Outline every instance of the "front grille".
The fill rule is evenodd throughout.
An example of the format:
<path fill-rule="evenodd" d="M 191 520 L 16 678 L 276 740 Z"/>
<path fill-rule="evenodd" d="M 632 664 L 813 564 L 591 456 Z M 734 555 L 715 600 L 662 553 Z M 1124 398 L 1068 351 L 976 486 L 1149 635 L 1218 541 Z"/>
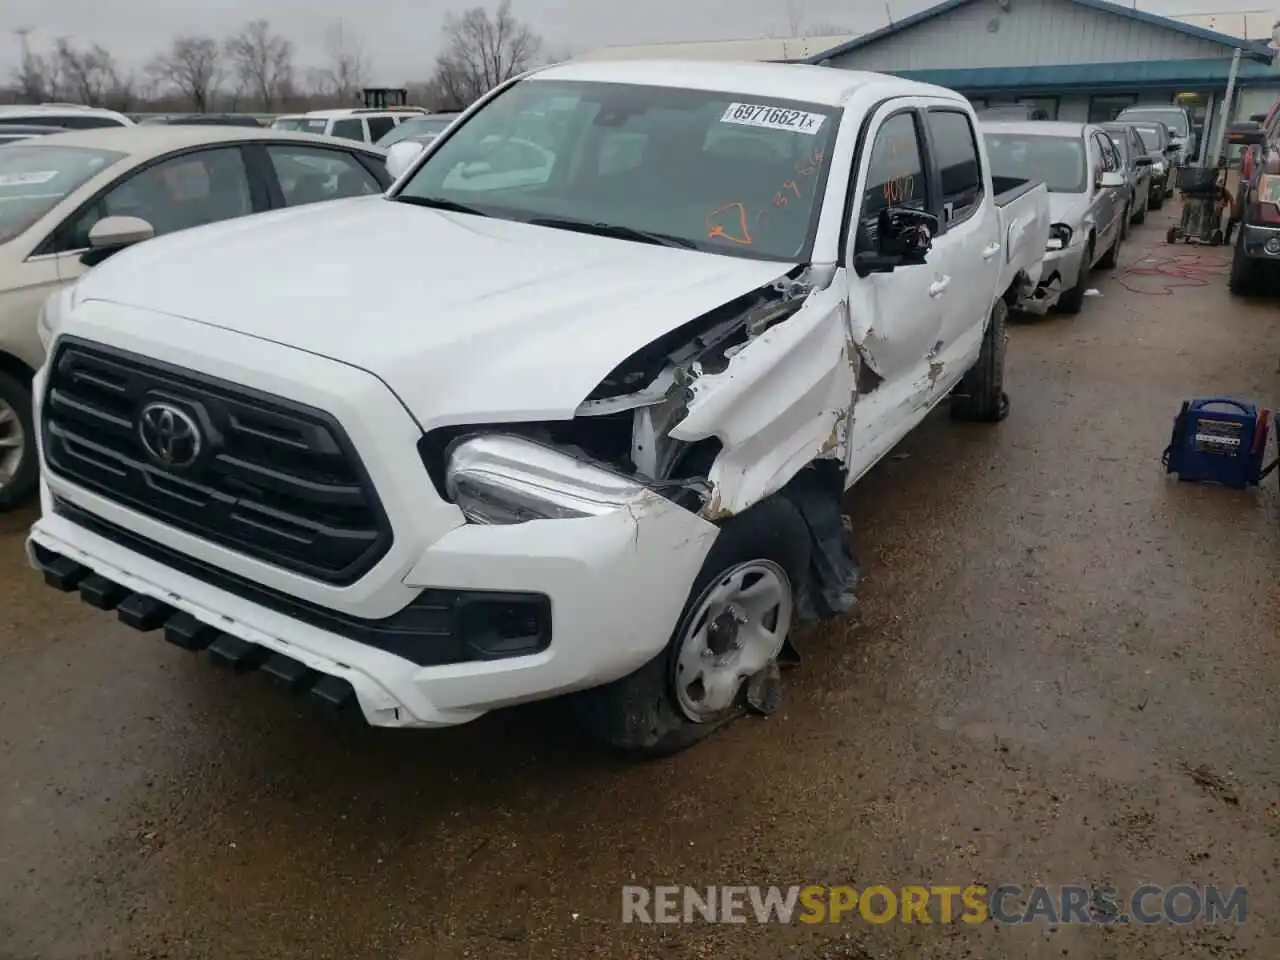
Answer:
<path fill-rule="evenodd" d="M 83 487 L 173 527 L 253 558 L 335 586 L 350 584 L 372 568 L 391 546 L 392 531 L 369 478 L 342 427 L 324 411 L 113 348 L 63 337 L 49 368 L 42 418 L 43 447 L 47 465 L 55 473 Z M 177 451 L 190 463 L 165 465 L 145 444 L 140 415 L 157 404 L 181 414 L 183 422 L 196 425 L 201 443 Z"/>

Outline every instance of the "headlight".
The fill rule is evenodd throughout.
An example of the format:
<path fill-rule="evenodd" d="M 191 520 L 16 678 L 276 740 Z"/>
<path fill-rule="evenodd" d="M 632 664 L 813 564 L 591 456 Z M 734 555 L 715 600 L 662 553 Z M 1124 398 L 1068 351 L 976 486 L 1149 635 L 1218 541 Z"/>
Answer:
<path fill-rule="evenodd" d="M 445 485 L 449 496 L 471 522 L 485 524 L 514 524 L 539 519 L 561 519 L 597 516 L 620 510 L 647 496 L 647 488 L 629 479 L 522 437 L 507 435 L 488 435 L 460 441 L 448 456 Z"/>
<path fill-rule="evenodd" d="M 1156 177 L 1163 176 L 1165 169 L 1165 164 L 1162 158 L 1153 162 L 1153 170 Z"/>
<path fill-rule="evenodd" d="M 74 304 L 74 285 L 67 285 L 56 291 L 47 297 L 40 311 L 37 324 L 39 338 L 47 354 L 60 326 Z"/>
<path fill-rule="evenodd" d="M 1069 247 L 1072 237 L 1072 231 L 1070 227 L 1064 224 L 1059 223 L 1051 224 L 1050 231 L 1050 236 L 1046 246 L 1046 250 L 1053 251 L 1061 250 Z"/>

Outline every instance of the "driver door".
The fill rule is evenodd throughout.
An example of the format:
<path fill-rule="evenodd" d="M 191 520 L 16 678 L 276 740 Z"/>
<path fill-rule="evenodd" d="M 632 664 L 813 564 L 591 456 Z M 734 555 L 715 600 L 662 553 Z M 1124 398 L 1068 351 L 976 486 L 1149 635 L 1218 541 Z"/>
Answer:
<path fill-rule="evenodd" d="M 917 379 L 926 388 L 929 356 L 941 339 L 945 295 L 949 286 L 933 253 L 923 265 L 901 266 L 890 272 L 859 276 L 853 262 L 855 254 L 876 249 L 879 213 L 892 205 L 930 212 L 936 208 L 924 160 L 923 110 L 911 101 L 898 100 L 884 106 L 873 119 L 868 134 L 851 200 L 856 207 L 851 216 L 846 256 L 849 287 L 849 332 L 866 365 L 884 381 L 875 388 L 903 401 L 914 394 Z M 927 389 L 919 397 L 924 402 Z"/>

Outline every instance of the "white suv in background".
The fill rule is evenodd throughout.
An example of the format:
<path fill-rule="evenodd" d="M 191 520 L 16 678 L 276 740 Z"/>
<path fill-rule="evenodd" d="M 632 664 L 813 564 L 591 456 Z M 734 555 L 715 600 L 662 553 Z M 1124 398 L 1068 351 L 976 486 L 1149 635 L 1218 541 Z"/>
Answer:
<path fill-rule="evenodd" d="M 134 122 L 125 115 L 108 109 L 72 104 L 0 105 L 0 125 L 51 126 L 69 130 L 77 130 L 121 126 L 133 126 Z"/>
<path fill-rule="evenodd" d="M 425 115 L 428 111 L 419 107 L 401 107 L 392 109 L 366 108 L 345 108 L 316 110 L 305 113 L 279 116 L 272 123 L 272 128 L 350 139 L 374 144 L 406 119 Z"/>

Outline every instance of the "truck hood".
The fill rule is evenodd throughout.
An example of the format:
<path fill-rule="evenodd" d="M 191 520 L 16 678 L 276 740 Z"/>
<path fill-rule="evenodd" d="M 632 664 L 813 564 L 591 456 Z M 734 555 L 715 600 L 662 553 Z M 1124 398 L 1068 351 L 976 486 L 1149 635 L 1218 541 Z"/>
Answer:
<path fill-rule="evenodd" d="M 364 369 L 387 383 L 424 428 L 447 423 L 566 419 L 617 364 L 659 336 L 788 272 L 795 264 L 716 255 L 435 210 L 372 197 L 330 202 L 243 218 L 158 238 L 121 252 L 84 276 L 79 298 L 108 301 L 179 317 L 289 346 Z"/>

